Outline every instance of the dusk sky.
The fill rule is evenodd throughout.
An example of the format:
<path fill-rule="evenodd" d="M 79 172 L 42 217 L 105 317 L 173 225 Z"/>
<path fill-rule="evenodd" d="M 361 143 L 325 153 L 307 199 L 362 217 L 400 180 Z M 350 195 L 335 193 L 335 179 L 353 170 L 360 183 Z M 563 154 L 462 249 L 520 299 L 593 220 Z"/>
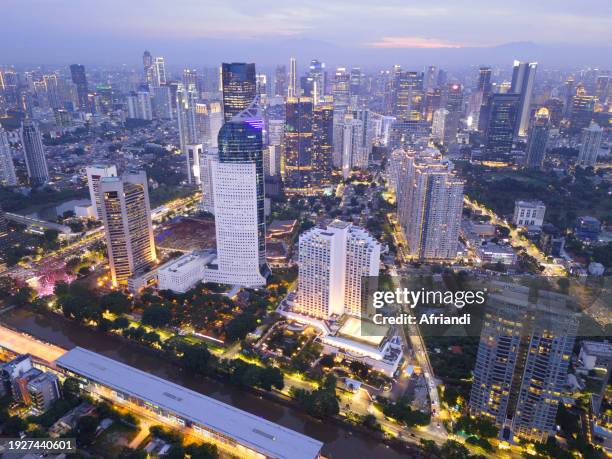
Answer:
<path fill-rule="evenodd" d="M 343 50 L 348 49 L 370 55 L 373 50 L 446 49 L 490 47 L 519 42 L 530 42 L 546 46 L 570 43 L 588 48 L 607 46 L 612 42 L 612 3 L 608 0 L 514 0 L 510 2 L 483 0 L 433 0 L 429 1 L 387 0 L 373 2 L 362 0 L 261 0 L 257 1 L 153 0 L 145 2 L 124 0 L 3 0 L 0 21 L 0 62 L 65 62 L 75 58 L 89 62 L 88 56 L 96 53 L 103 62 L 125 62 L 144 48 L 166 53 L 171 62 L 173 53 L 177 60 L 188 60 L 191 52 L 216 54 L 224 51 L 237 57 L 236 48 L 244 52 L 245 57 L 261 55 L 261 46 L 267 46 L 267 54 L 275 50 L 269 48 L 285 43 L 318 41 Z"/>

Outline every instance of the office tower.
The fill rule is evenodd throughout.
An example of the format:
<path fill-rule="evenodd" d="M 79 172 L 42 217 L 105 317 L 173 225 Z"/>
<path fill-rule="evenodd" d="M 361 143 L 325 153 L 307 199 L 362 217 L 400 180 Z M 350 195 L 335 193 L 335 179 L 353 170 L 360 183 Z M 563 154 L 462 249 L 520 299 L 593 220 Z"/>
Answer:
<path fill-rule="evenodd" d="M 274 96 L 282 96 L 284 97 L 287 93 L 287 71 L 285 65 L 280 65 L 276 67 L 275 73 L 274 90 Z"/>
<path fill-rule="evenodd" d="M 332 93 L 333 97 L 334 109 L 339 111 L 345 109 L 349 106 L 350 98 L 350 76 L 346 69 L 346 68 L 341 67 L 336 69 L 333 85 Z"/>
<path fill-rule="evenodd" d="M 279 146 L 283 143 L 285 127 L 285 123 L 284 119 L 268 119 L 268 141 L 270 145 L 277 145 Z"/>
<path fill-rule="evenodd" d="M 264 168 L 264 174 L 266 178 L 273 177 L 279 177 L 281 170 L 281 155 L 282 149 L 280 145 L 270 145 L 263 150 Z"/>
<path fill-rule="evenodd" d="M 423 88 L 427 91 L 432 90 L 435 88 L 436 84 L 436 76 L 437 70 L 436 66 L 430 65 L 428 67 L 424 77 Z"/>
<path fill-rule="evenodd" d="M 158 87 L 166 84 L 167 82 L 165 66 L 165 61 L 163 57 L 155 57 L 153 61 L 151 69 L 152 69 L 151 81 L 152 87 Z"/>
<path fill-rule="evenodd" d="M 153 113 L 150 93 L 144 90 L 140 90 L 137 92 L 133 92 L 127 97 L 128 117 L 130 118 L 151 121 L 153 118 Z"/>
<path fill-rule="evenodd" d="M 424 102 L 423 119 L 429 122 L 433 122 L 433 115 L 437 109 L 441 108 L 442 92 L 440 88 L 435 88 L 427 91 L 424 97 Z"/>
<path fill-rule="evenodd" d="M 477 90 L 482 92 L 484 96 L 488 96 L 492 91 L 491 78 L 491 67 L 480 67 L 479 71 L 479 75 L 477 87 Z"/>
<path fill-rule="evenodd" d="M 209 146 L 213 148 L 218 148 L 218 134 L 224 122 L 224 117 L 222 109 L 222 104 L 218 102 L 211 102 L 209 105 L 208 122 L 209 120 Z"/>
<path fill-rule="evenodd" d="M 188 183 L 191 184 L 200 185 L 201 181 L 201 166 L 200 162 L 203 154 L 203 144 L 186 144 L 185 147 L 185 151 L 187 166 L 187 175 Z"/>
<path fill-rule="evenodd" d="M 10 144 L 8 138 L 7 132 L 0 125 L 0 183 L 4 186 L 14 186 L 18 184 L 14 166 Z"/>
<path fill-rule="evenodd" d="M 295 58 L 291 57 L 290 59 L 289 72 L 288 86 L 287 91 L 287 97 L 296 97 L 300 94 L 298 93 L 297 78 L 297 66 Z"/>
<path fill-rule="evenodd" d="M 349 94 L 352 96 L 357 96 L 361 95 L 362 81 L 363 75 L 359 67 L 354 67 L 350 69 L 349 80 Z"/>
<path fill-rule="evenodd" d="M 444 144 L 447 145 L 455 144 L 463 109 L 463 89 L 461 85 L 456 83 L 448 84 L 446 95 L 446 102 L 445 107 L 449 112 L 446 118 L 445 127 L 445 135 Z"/>
<path fill-rule="evenodd" d="M 189 89 L 198 90 L 198 79 L 197 70 L 193 69 L 189 69 L 185 68 L 183 71 L 183 83 L 185 87 Z"/>
<path fill-rule="evenodd" d="M 352 169 L 367 167 L 367 159 L 365 156 L 360 139 L 363 137 L 363 121 L 350 117 L 344 120 L 342 134 L 342 174 L 344 179 L 348 178 Z"/>
<path fill-rule="evenodd" d="M 63 107 L 58 78 L 56 74 L 50 74 L 48 75 L 43 75 L 43 84 L 45 93 L 48 103 L 49 107 L 53 109 L 59 109 Z"/>
<path fill-rule="evenodd" d="M 334 115 L 333 104 L 329 97 L 321 99 L 317 105 L 313 108 L 313 119 L 312 126 L 313 136 L 312 147 L 313 151 L 312 154 L 314 187 L 318 187 L 330 184 L 333 170 L 333 149 Z"/>
<path fill-rule="evenodd" d="M 432 138 L 434 142 L 442 144 L 444 143 L 445 135 L 444 136 L 445 130 L 446 119 L 449 113 L 449 111 L 444 108 L 441 108 L 434 111 L 432 122 Z"/>
<path fill-rule="evenodd" d="M 528 169 L 541 169 L 545 158 L 550 122 L 549 110 L 543 107 L 537 111 L 530 128 L 528 137 L 526 165 Z"/>
<path fill-rule="evenodd" d="M 313 184 L 312 172 L 313 168 L 312 160 L 313 156 L 312 152 L 313 132 L 312 126 L 313 118 L 313 103 L 312 98 L 308 97 L 297 98 L 288 96 L 286 104 L 286 116 L 284 142 L 284 175 L 283 180 L 286 192 L 307 192 Z"/>
<path fill-rule="evenodd" d="M 471 118 L 471 130 L 481 130 L 480 117 L 483 105 L 487 104 L 492 91 L 491 78 L 491 67 L 482 67 L 479 69 L 478 82 L 475 90 L 471 95 L 469 115 Z"/>
<path fill-rule="evenodd" d="M 146 83 L 151 84 L 152 82 L 152 74 L 151 69 L 153 65 L 153 58 L 151 54 L 148 50 L 145 50 L 143 54 L 143 72 L 144 78 Z"/>
<path fill-rule="evenodd" d="M 521 439 L 545 443 L 549 435 L 554 435 L 556 412 L 563 396 L 572 349 L 578 327 L 578 315 L 569 310 L 569 297 L 529 287 L 508 284 L 502 286 L 499 292 L 489 293 L 485 312 L 469 401 L 469 407 L 471 415 L 493 422 L 500 430 L 500 439 L 516 443 Z"/>
<path fill-rule="evenodd" d="M 6 254 L 6 249 L 8 248 L 10 241 L 10 237 L 8 229 L 7 221 L 5 213 L 0 205 L 0 259 L 4 258 Z"/>
<path fill-rule="evenodd" d="M 300 84 L 299 97 L 308 97 L 312 98 L 314 94 L 314 79 L 308 75 L 300 77 Z"/>
<path fill-rule="evenodd" d="M 169 86 L 165 85 L 156 88 L 152 88 L 153 99 L 152 100 L 152 107 L 155 118 L 165 120 L 174 120 L 171 90 Z"/>
<path fill-rule="evenodd" d="M 256 95 L 256 91 L 255 64 L 239 63 L 222 63 L 222 70 L 223 109 L 225 122 L 230 121 L 233 117 L 249 107 Z"/>
<path fill-rule="evenodd" d="M 579 85 L 576 90 L 576 94 L 572 97 L 571 101 L 570 124 L 571 129 L 574 133 L 578 133 L 583 129 L 588 127 L 593 119 L 596 100 L 595 96 L 588 95 L 583 85 Z"/>
<path fill-rule="evenodd" d="M 256 93 L 259 95 L 267 95 L 268 93 L 268 79 L 266 74 L 264 73 L 257 73 L 256 76 Z"/>
<path fill-rule="evenodd" d="M 362 299 L 362 284 L 364 276 L 378 276 L 380 264 L 380 243 L 365 230 L 346 222 L 335 220 L 325 228 L 313 228 L 299 236 L 299 262 L 298 290 L 294 310 L 299 313 L 320 319 L 338 318 L 344 314 L 361 317 Z"/>
<path fill-rule="evenodd" d="M 82 111 L 89 111 L 88 94 L 88 84 L 84 65 L 74 64 L 70 66 L 72 82 L 76 85 L 76 89 L 79 109 Z"/>
<path fill-rule="evenodd" d="M 373 130 L 373 124 L 372 120 L 373 116 L 372 112 L 366 108 L 360 108 L 352 111 L 353 118 L 359 120 L 362 126 L 361 134 L 358 140 L 358 144 L 362 152 L 362 167 L 367 167 L 369 163 L 369 159 L 372 152 L 373 138 L 374 135 Z"/>
<path fill-rule="evenodd" d="M 31 186 L 35 187 L 43 185 L 49 181 L 49 174 L 46 157 L 41 135 L 37 125 L 31 120 L 27 118 L 22 122 L 21 131 L 21 142 L 24 154 L 28 178 Z"/>
<path fill-rule="evenodd" d="M 156 253 L 152 226 L 146 173 L 141 171 L 127 173 L 121 177 L 103 177 L 100 182 L 100 192 L 102 215 L 102 220 L 104 224 L 112 284 L 116 287 L 126 287 L 130 278 L 151 268 L 156 263 Z"/>
<path fill-rule="evenodd" d="M 488 121 L 484 133 L 486 140 L 487 151 L 493 155 L 502 155 L 509 154 L 512 148 L 513 140 L 520 113 L 520 104 L 521 98 L 520 94 L 507 93 L 509 94 L 494 94 L 490 97 L 488 111 Z"/>
<path fill-rule="evenodd" d="M 256 99 L 251 106 L 235 116 L 224 124 L 219 133 L 219 161 L 213 164 L 214 200 L 217 252 L 217 265 L 220 278 L 226 283 L 247 286 L 258 286 L 265 285 L 269 269 L 266 263 L 265 240 L 263 149 L 263 119 Z"/>
<path fill-rule="evenodd" d="M 610 75 L 598 75 L 595 86 L 595 95 L 600 103 L 605 104 L 607 99 L 610 88 Z"/>
<path fill-rule="evenodd" d="M 416 259 L 425 260 L 452 260 L 456 258 L 463 203 L 463 182 L 454 174 L 452 163 L 442 157 L 437 150 L 429 149 L 417 154 L 410 151 L 405 151 L 398 166 L 399 174 L 397 180 L 398 191 L 397 198 L 398 220 L 408 243 L 410 255 Z"/>
<path fill-rule="evenodd" d="M 102 219 L 102 204 L 100 190 L 100 183 L 103 178 L 112 177 L 117 177 L 117 169 L 115 165 L 94 165 L 86 167 L 86 174 L 90 197 L 91 204 L 93 208 L 93 216 L 97 219 Z"/>
<path fill-rule="evenodd" d="M 213 164 L 218 162 L 219 157 L 217 148 L 210 147 L 203 151 L 200 161 L 200 180 L 202 192 L 202 198 L 200 204 L 201 210 L 214 214 L 215 211 L 214 206 L 214 197 Z"/>
<path fill-rule="evenodd" d="M 177 119 L 179 135 L 179 144 L 182 152 L 186 155 L 186 146 L 192 144 L 197 144 L 202 142 L 198 134 L 196 114 L 196 107 L 197 95 L 195 91 L 181 90 L 177 92 Z"/>
<path fill-rule="evenodd" d="M 325 63 L 319 61 L 315 59 L 310 61 L 309 72 L 309 77 L 312 78 L 313 84 L 313 93 L 312 95 L 314 104 L 316 105 L 322 101 L 325 95 L 326 87 L 326 78 Z"/>
<path fill-rule="evenodd" d="M 564 85 L 563 92 L 563 101 L 564 105 L 563 116 L 567 116 L 571 111 L 572 102 L 572 98 L 576 93 L 575 85 L 575 81 L 573 75 L 569 75 Z"/>
<path fill-rule="evenodd" d="M 577 164 L 586 167 L 594 167 L 596 163 L 603 136 L 603 128 L 594 122 L 591 122 L 588 128 L 583 129 L 581 146 L 578 157 Z"/>
<path fill-rule="evenodd" d="M 418 120 L 422 119 L 423 87 L 423 72 L 401 71 L 397 73 L 395 81 L 395 104 L 393 113 L 399 121 Z"/>
<path fill-rule="evenodd" d="M 519 107 L 519 112 L 517 120 L 516 130 L 515 134 L 521 137 L 526 136 L 528 131 L 530 116 L 530 107 L 537 67 L 537 63 L 534 62 L 530 63 L 518 61 L 514 61 L 512 78 L 510 92 L 516 94 L 520 94 Z"/>

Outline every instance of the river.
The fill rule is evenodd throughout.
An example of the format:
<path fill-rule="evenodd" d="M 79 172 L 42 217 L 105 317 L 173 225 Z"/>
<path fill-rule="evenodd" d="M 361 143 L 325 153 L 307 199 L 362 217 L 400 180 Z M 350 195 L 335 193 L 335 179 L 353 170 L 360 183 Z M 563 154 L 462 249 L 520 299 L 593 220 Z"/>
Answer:
<path fill-rule="evenodd" d="M 37 314 L 21 309 L 14 309 L 0 316 L 0 321 L 13 328 L 27 333 L 39 339 L 67 349 L 79 346 L 99 353 L 174 382 L 223 402 L 252 413 L 324 442 L 323 454 L 332 459 L 395 459 L 411 457 L 411 453 L 401 449 L 394 449 L 383 444 L 365 434 L 351 431 L 341 426 L 314 419 L 294 408 L 268 400 L 262 399 L 256 395 L 214 380 L 195 377 L 184 372 L 176 365 L 121 339 L 94 331 L 78 324 L 59 317 Z"/>

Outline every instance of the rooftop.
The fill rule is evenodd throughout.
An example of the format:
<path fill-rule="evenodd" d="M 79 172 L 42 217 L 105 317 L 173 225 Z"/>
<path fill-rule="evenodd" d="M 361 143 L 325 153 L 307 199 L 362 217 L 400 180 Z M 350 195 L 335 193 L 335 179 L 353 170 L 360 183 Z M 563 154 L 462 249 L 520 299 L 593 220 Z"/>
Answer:
<path fill-rule="evenodd" d="M 319 441 L 191 390 L 83 348 L 77 347 L 55 360 L 57 365 L 92 380 L 132 396 L 152 403 L 163 409 L 233 438 L 242 444 L 274 458 L 308 459 L 317 458 L 324 443 Z"/>

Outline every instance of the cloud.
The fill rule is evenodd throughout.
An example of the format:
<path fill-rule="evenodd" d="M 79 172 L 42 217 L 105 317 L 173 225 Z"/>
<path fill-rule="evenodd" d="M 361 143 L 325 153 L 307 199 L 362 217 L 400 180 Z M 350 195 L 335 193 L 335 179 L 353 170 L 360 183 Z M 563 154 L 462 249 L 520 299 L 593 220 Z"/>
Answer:
<path fill-rule="evenodd" d="M 437 49 L 440 48 L 461 48 L 465 46 L 464 44 L 452 42 L 441 39 L 420 37 L 408 36 L 391 36 L 389 37 L 384 37 L 379 40 L 367 43 L 366 46 L 372 48 L 398 49 L 405 48 Z"/>

